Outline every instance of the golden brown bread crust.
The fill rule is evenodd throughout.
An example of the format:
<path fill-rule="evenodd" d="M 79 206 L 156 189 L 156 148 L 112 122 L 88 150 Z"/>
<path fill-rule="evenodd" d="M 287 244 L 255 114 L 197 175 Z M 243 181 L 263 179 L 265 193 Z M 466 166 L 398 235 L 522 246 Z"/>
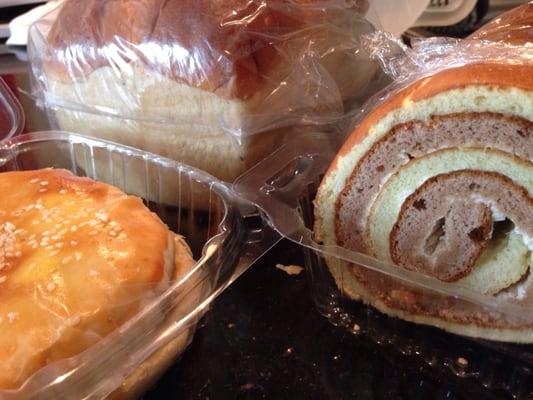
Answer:
<path fill-rule="evenodd" d="M 75 177 L 69 171 L 47 169 L 43 170 L 0 173 L 0 191 L 2 198 L 0 219 L 0 389 L 15 388 L 35 371 L 50 362 L 77 354 L 124 322 L 137 312 L 143 301 L 154 295 L 154 289 L 172 278 L 169 274 L 183 275 L 193 263 L 190 252 L 181 241 L 176 241 L 176 249 L 172 243 L 173 236 L 159 218 L 145 207 L 140 199 L 123 193 L 114 187 L 85 178 Z M 175 263 L 175 273 L 168 270 L 169 262 Z M 174 250 L 180 253 L 178 257 L 168 252 Z"/>
<path fill-rule="evenodd" d="M 516 45 L 522 45 L 533 42 L 533 2 L 528 3 L 513 9 L 501 15 L 488 23 L 468 37 L 472 39 L 476 39 L 507 42 Z"/>
<path fill-rule="evenodd" d="M 288 55 L 278 49 L 290 35 L 299 29 L 325 20 L 328 16 L 327 12 L 317 7 L 294 7 L 316 2 L 312 0 L 253 2 L 245 0 L 144 0 L 140 1 L 70 0 L 63 6 L 48 36 L 50 46 L 54 54 L 49 54 L 45 59 L 47 73 L 53 73 L 60 80 L 68 82 L 76 78 L 85 76 L 96 69 L 114 62 L 106 52 L 118 51 L 122 60 L 128 60 L 127 52 L 132 52 L 132 58 L 141 60 L 145 67 L 173 79 L 227 98 L 247 99 L 261 87 L 270 83 L 268 77 L 272 69 L 282 63 L 290 63 Z"/>
<path fill-rule="evenodd" d="M 442 92 L 449 90 L 478 85 L 492 85 L 496 87 L 515 87 L 529 91 L 533 90 L 533 76 L 530 65 L 495 64 L 491 63 L 477 63 L 453 68 L 446 69 L 430 76 L 416 81 L 412 84 L 392 95 L 373 109 L 352 132 L 339 151 L 326 173 L 326 177 L 336 170 L 338 162 L 358 143 L 365 138 L 372 126 L 390 112 L 401 107 L 405 101 L 418 101 L 432 97 Z"/>

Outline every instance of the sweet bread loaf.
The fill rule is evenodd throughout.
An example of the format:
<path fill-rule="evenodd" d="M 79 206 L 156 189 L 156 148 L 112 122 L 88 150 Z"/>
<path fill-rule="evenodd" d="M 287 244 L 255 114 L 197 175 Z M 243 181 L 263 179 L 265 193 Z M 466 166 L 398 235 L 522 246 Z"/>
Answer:
<path fill-rule="evenodd" d="M 296 125 L 306 115 L 313 117 L 332 109 L 343 110 L 342 101 L 351 102 L 360 95 L 377 69 L 354 49 L 359 34 L 370 31 L 370 25 L 357 18 L 360 1 L 351 6 L 316 7 L 309 0 L 254 2 L 239 0 L 224 1 L 188 0 L 170 1 L 150 0 L 136 1 L 72 0 L 65 3 L 47 35 L 47 45 L 38 79 L 45 89 L 45 103 L 50 104 L 60 129 L 90 135 L 139 148 L 197 167 L 221 179 L 230 181 L 282 143 L 288 126 Z M 305 66 L 301 56 L 313 44 L 317 59 Z"/>
<path fill-rule="evenodd" d="M 315 232 L 318 240 L 328 245 L 338 245 L 426 275 L 519 305 L 530 305 L 533 301 L 533 279 L 530 274 L 533 258 L 533 66 L 485 62 L 449 68 L 420 79 L 392 95 L 369 112 L 346 141 L 324 177 L 315 201 Z M 345 294 L 371 304 L 383 312 L 415 322 L 437 326 L 455 333 L 504 341 L 533 342 L 533 326 L 505 320 L 481 312 L 474 307 L 459 307 L 452 301 L 404 287 L 376 272 L 343 264 L 329 257 L 328 264 L 337 283 Z"/>
<path fill-rule="evenodd" d="M 0 212 L 0 389 L 15 389 L 37 370 L 51 362 L 78 354 L 128 320 L 170 285 L 171 281 L 189 272 L 195 264 L 185 240 L 172 232 L 134 196 L 129 196 L 114 187 L 85 178 L 76 177 L 64 170 L 43 169 L 30 171 L 5 172 L 0 174 L 0 191 L 2 195 Z M 183 348 L 186 344 L 189 333 L 185 332 L 177 341 Z"/>

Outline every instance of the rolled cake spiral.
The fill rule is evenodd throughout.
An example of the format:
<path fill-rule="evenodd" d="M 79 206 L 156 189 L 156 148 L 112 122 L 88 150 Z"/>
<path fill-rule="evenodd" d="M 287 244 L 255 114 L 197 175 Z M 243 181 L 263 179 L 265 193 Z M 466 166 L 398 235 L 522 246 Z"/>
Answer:
<path fill-rule="evenodd" d="M 450 283 L 458 284 L 478 293 L 494 296 L 515 304 L 526 305 L 533 303 L 533 292 L 531 275 L 533 242 L 533 67 L 529 65 L 478 63 L 446 69 L 421 79 L 394 94 L 375 108 L 363 119 L 342 148 L 322 181 L 315 203 L 315 232 L 318 240 L 327 245 L 338 245 Z M 381 274 L 355 266 L 349 267 L 329 257 L 328 264 L 339 287 L 346 294 L 371 304 L 386 313 L 416 322 L 438 326 L 456 333 L 506 341 L 533 342 L 533 325 L 504 319 L 435 295 L 405 287 Z"/>

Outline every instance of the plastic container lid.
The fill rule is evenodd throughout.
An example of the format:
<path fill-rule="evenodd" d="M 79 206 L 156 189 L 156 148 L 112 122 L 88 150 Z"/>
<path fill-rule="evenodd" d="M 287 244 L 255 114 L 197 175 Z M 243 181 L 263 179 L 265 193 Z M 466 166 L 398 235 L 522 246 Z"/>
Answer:
<path fill-rule="evenodd" d="M 24 119 L 25 119 L 22 107 L 2 78 L 0 78 L 0 141 L 10 138 L 22 132 L 24 125 Z"/>

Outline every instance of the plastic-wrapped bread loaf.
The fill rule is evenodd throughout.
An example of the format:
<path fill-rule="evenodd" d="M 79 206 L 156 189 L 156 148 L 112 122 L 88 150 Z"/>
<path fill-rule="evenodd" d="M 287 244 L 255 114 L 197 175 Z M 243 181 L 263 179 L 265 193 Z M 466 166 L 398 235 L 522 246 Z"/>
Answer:
<path fill-rule="evenodd" d="M 348 3 L 336 0 L 321 2 L 304 0 L 252 2 L 240 0 L 222 1 L 143 0 L 139 1 L 69 0 L 62 8 L 49 31 L 33 32 L 31 48 L 36 86 L 34 91 L 52 111 L 59 128 L 111 140 L 163 155 L 199 168 L 225 180 L 231 180 L 273 150 L 295 126 L 320 124 L 342 116 L 346 105 L 363 95 L 377 67 L 359 52 L 359 36 L 373 28 L 358 13 L 365 6 L 362 1 Z"/>
<path fill-rule="evenodd" d="M 337 245 L 384 260 L 401 268 L 418 272 L 517 305 L 526 306 L 533 303 L 533 278 L 530 273 L 533 259 L 533 63 L 522 60 L 477 61 L 450 66 L 424 76 L 394 92 L 365 116 L 343 146 L 322 181 L 315 203 L 315 231 L 318 240 L 327 245 Z M 329 258 L 328 265 L 339 287 L 345 294 L 375 306 L 382 312 L 414 322 L 437 326 L 455 333 L 504 341 L 533 342 L 533 326 L 496 318 L 473 307 L 460 306 L 446 299 L 406 288 L 400 290 L 398 283 L 370 270 L 342 264 Z"/>

